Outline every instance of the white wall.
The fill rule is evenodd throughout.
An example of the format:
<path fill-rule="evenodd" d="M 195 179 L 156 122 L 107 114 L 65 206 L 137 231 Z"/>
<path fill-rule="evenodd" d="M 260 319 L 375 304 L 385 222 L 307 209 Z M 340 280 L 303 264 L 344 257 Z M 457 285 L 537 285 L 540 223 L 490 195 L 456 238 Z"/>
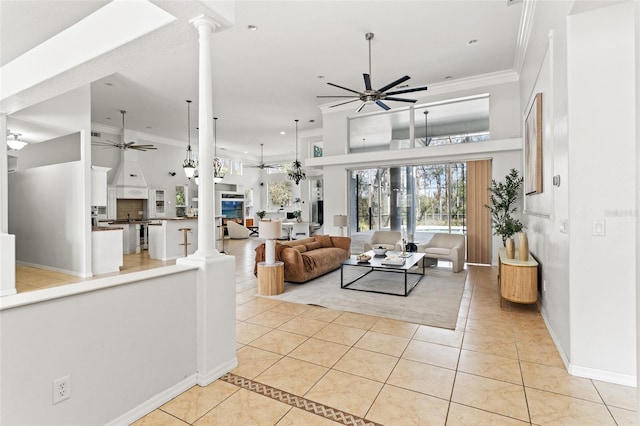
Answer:
<path fill-rule="evenodd" d="M 34 168 L 9 174 L 9 233 L 16 235 L 16 261 L 36 265 L 74 275 L 83 276 L 88 273 L 84 265 L 84 236 L 82 187 L 83 167 L 81 161 Z M 85 224 L 90 227 L 90 223 Z"/>
<path fill-rule="evenodd" d="M 561 226 L 569 227 L 569 186 L 570 181 L 568 160 L 567 89 L 566 18 L 572 2 L 537 2 L 531 28 L 531 33 L 521 73 L 519 120 L 521 127 L 535 93 L 543 93 L 543 148 L 543 193 L 525 196 L 523 201 L 526 211 L 523 219 L 529 239 L 529 248 L 540 264 L 539 273 L 542 311 L 559 350 L 566 363 L 570 352 L 569 276 L 569 238 L 568 229 L 562 231 Z M 553 187 L 552 175 L 559 175 L 561 180 L 560 187 Z"/>
<path fill-rule="evenodd" d="M 37 295 L 45 301 L 21 306 L 18 302 L 29 294 L 4 297 L 0 310 L 0 425 L 72 425 L 105 424 L 155 398 L 159 401 L 174 396 L 165 392 L 191 377 L 191 387 L 196 370 L 196 270 L 174 266 L 176 273 L 58 298 L 46 301 L 46 296 L 62 291 L 70 292 L 81 287 L 96 286 L 107 279 L 39 291 Z M 52 405 L 52 380 L 71 374 L 71 399 Z"/>
<path fill-rule="evenodd" d="M 526 116 L 532 97 L 539 92 L 543 94 L 543 193 L 525 197 L 525 215 L 530 249 L 540 264 L 542 288 L 542 313 L 569 371 L 573 374 L 630 385 L 635 384 L 635 263 L 634 218 L 618 212 L 633 212 L 636 204 L 635 171 L 635 119 L 634 88 L 636 74 L 633 8 L 638 4 L 631 2 L 585 11 L 581 2 L 536 2 L 534 18 L 521 74 L 521 120 Z M 592 236 L 594 220 L 605 220 L 606 236 Z M 560 176 L 560 187 L 554 187 L 551 180 L 554 175 Z"/>
<path fill-rule="evenodd" d="M 605 377 L 635 385 L 636 368 L 635 361 L 635 265 L 637 257 L 635 244 L 636 170 L 635 153 L 636 147 L 635 122 L 637 116 L 635 101 L 636 56 L 634 8 L 638 7 L 637 2 L 627 2 L 570 16 L 568 20 L 569 141 L 570 197 L 570 269 L 571 357 L 572 371 L 581 375 Z M 593 230 L 595 220 L 604 222 L 605 236 L 595 236 Z"/>
<path fill-rule="evenodd" d="M 71 134 L 35 144 L 29 144 L 17 153 L 19 170 L 24 170 L 30 168 L 67 162 L 81 161 L 81 151 L 80 146 L 81 140 L 79 131 Z"/>

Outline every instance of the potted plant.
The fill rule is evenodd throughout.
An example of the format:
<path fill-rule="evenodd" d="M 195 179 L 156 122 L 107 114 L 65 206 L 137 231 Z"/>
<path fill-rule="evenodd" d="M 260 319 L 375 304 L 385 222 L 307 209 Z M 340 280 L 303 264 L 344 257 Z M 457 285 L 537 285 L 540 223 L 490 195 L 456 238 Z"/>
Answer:
<path fill-rule="evenodd" d="M 292 212 L 297 221 L 298 222 L 302 222 L 302 214 L 301 210 L 296 210 Z"/>
<path fill-rule="evenodd" d="M 258 215 L 259 220 L 262 220 L 266 214 L 266 211 L 264 210 L 260 210 L 256 212 L 257 217 Z"/>
<path fill-rule="evenodd" d="M 504 182 L 498 182 L 492 179 L 490 189 L 490 205 L 485 205 L 491 212 L 491 218 L 494 234 L 500 236 L 505 247 L 507 246 L 507 240 L 511 238 L 515 233 L 521 232 L 524 227 L 520 221 L 511 215 L 517 210 L 517 202 L 523 180 L 516 169 L 511 169 L 509 173 L 505 176 Z"/>

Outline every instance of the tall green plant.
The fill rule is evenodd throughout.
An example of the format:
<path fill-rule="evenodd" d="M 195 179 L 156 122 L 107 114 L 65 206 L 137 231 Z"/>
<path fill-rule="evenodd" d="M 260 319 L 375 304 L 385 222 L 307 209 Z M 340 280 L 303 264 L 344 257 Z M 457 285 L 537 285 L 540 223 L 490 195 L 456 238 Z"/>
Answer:
<path fill-rule="evenodd" d="M 505 176 L 504 182 L 498 182 L 492 179 L 490 189 L 490 205 L 485 205 L 491 212 L 494 235 L 500 235 L 505 246 L 506 240 L 515 234 L 521 231 L 524 227 L 520 221 L 511 215 L 517 210 L 517 200 L 524 180 L 516 169 L 511 169 L 509 173 Z"/>

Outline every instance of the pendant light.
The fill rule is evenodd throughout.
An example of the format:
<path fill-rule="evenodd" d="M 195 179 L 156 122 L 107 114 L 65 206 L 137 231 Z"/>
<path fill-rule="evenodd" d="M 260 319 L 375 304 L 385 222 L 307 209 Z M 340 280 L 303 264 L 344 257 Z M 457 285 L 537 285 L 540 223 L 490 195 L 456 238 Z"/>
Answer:
<path fill-rule="evenodd" d="M 186 100 L 188 108 L 188 145 L 186 153 L 186 157 L 183 163 L 183 169 L 187 178 L 190 179 L 193 177 L 196 169 L 196 164 L 192 156 L 192 152 L 190 142 L 190 108 L 191 100 Z"/>
<path fill-rule="evenodd" d="M 301 163 L 298 159 L 298 119 L 295 120 L 296 126 L 296 155 L 295 160 L 293 164 L 292 170 L 288 174 L 288 179 L 292 180 L 298 185 L 300 181 L 306 179 L 306 174 L 301 167 Z"/>
<path fill-rule="evenodd" d="M 217 117 L 214 117 L 214 157 L 213 161 L 214 173 L 214 183 L 219 183 L 223 180 L 224 176 L 222 169 L 223 165 L 221 160 L 217 156 Z"/>
<path fill-rule="evenodd" d="M 18 139 L 21 135 L 20 133 L 11 133 L 8 135 L 13 136 L 13 139 L 7 139 L 7 144 L 11 149 L 16 151 L 21 149 L 25 147 L 27 143 Z"/>

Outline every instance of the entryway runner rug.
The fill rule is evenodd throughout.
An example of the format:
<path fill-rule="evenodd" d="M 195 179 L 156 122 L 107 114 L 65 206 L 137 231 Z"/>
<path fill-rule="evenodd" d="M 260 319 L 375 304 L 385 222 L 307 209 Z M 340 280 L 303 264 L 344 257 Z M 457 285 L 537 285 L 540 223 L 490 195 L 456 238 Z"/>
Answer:
<path fill-rule="evenodd" d="M 407 297 L 372 293 L 340 288 L 340 269 L 303 284 L 298 284 L 285 282 L 285 292 L 279 295 L 267 297 L 274 299 L 303 304 L 311 304 L 333 309 L 376 316 L 442 328 L 455 329 L 467 272 L 452 273 L 449 268 L 428 268 L 425 275 L 420 282 Z M 351 287 L 379 289 L 383 288 L 387 291 L 400 293 L 404 291 L 404 277 L 402 273 L 380 272 L 372 272 Z M 365 271 L 359 267 L 344 267 L 345 283 Z M 413 282 L 417 277 L 410 274 L 408 281 Z"/>

